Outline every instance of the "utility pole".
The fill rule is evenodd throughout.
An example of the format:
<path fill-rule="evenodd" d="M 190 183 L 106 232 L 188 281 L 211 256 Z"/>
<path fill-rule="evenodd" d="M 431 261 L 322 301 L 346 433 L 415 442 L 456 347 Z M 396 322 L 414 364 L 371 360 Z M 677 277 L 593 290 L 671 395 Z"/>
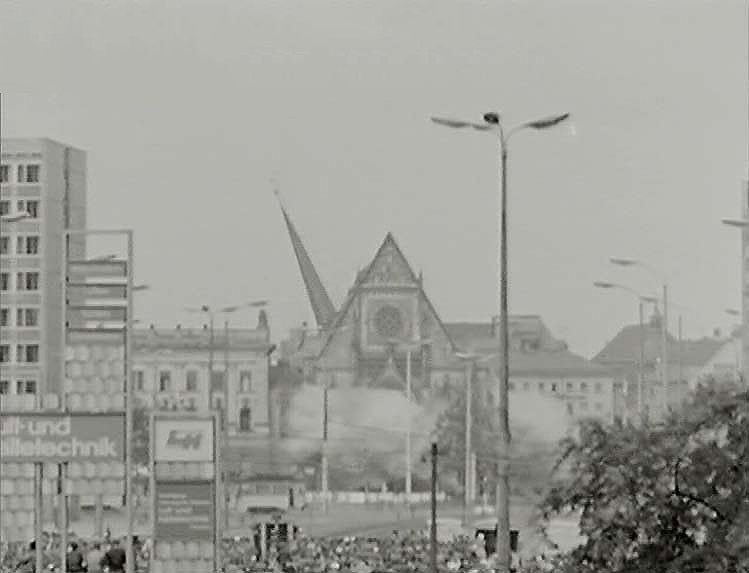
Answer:
<path fill-rule="evenodd" d="M 411 348 L 409 347 L 406 353 L 406 392 L 409 409 L 407 416 L 406 442 L 405 445 L 406 464 L 405 485 L 405 492 L 407 499 L 407 503 L 410 504 L 412 489 L 411 432 L 411 413 L 410 409 L 412 394 L 411 361 Z"/>
<path fill-rule="evenodd" d="M 430 536 L 430 560 L 432 573 L 438 573 L 437 554 L 437 478 L 438 448 L 436 442 L 432 442 L 431 447 L 431 513 Z"/>
<path fill-rule="evenodd" d="M 328 460 L 327 456 L 328 442 L 328 383 L 326 382 L 324 386 L 323 401 L 323 439 L 321 453 L 321 489 L 323 500 L 323 507 L 324 511 L 327 511 L 328 503 Z"/>
<path fill-rule="evenodd" d="M 472 376 L 473 370 L 471 361 L 466 361 L 466 393 L 465 398 L 466 402 L 465 411 L 465 457 L 464 480 L 464 524 L 467 524 L 469 520 L 469 510 L 471 502 L 471 487 L 472 479 L 471 462 L 472 458 L 471 451 L 471 442 L 472 422 L 471 418 L 472 396 Z"/>
<path fill-rule="evenodd" d="M 665 420 L 669 410 L 669 401 L 668 397 L 669 391 L 669 373 L 668 362 L 669 358 L 668 345 L 668 289 L 666 283 L 663 286 L 663 296 L 662 339 L 663 349 L 662 353 L 663 359 L 662 369 L 663 385 L 663 406 L 664 410 L 663 415 Z"/>
<path fill-rule="evenodd" d="M 644 425 L 645 420 L 644 413 L 644 396 L 643 396 L 645 380 L 645 336 L 644 315 L 643 302 L 641 297 L 638 297 L 639 301 L 639 339 L 640 365 L 638 375 L 637 402 L 637 409 L 640 420 L 640 424 Z"/>

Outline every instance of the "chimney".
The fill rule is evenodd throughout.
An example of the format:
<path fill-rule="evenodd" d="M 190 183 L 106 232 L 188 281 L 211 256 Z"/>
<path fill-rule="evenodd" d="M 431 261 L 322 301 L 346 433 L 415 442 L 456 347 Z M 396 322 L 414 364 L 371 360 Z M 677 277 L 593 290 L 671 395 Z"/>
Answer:
<path fill-rule="evenodd" d="M 176 330 L 179 331 L 181 330 L 181 324 L 177 324 L 176 326 Z"/>
<path fill-rule="evenodd" d="M 207 324 L 203 324 L 203 327 L 202 327 L 205 332 L 208 328 L 208 325 Z"/>
<path fill-rule="evenodd" d="M 154 324 L 150 324 L 149 326 L 149 330 L 153 331 L 155 330 L 155 326 Z"/>

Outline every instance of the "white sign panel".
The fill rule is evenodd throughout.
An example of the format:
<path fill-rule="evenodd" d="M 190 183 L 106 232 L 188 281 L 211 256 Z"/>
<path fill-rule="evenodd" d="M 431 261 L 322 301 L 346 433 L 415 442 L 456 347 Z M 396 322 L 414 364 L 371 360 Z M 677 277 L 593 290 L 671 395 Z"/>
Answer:
<path fill-rule="evenodd" d="M 212 462 L 214 458 L 214 436 L 212 419 L 173 419 L 156 417 L 154 421 L 155 429 L 154 436 L 155 444 L 154 461 L 159 462 Z"/>

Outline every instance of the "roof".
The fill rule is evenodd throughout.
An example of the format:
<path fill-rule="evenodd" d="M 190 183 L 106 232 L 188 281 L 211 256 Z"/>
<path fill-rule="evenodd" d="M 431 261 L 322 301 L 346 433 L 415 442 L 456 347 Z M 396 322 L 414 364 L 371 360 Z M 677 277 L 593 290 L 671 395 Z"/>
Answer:
<path fill-rule="evenodd" d="M 183 328 L 163 329 L 150 328 L 134 330 L 134 351 L 183 350 L 187 351 L 202 350 L 209 351 L 211 344 L 210 330 L 204 328 L 196 329 Z M 230 350 L 267 351 L 272 348 L 267 330 L 259 329 L 230 329 L 228 338 Z M 226 347 L 226 337 L 223 329 L 216 329 L 214 333 L 213 348 L 218 351 L 223 351 Z"/>
<path fill-rule="evenodd" d="M 388 232 L 373 258 L 364 270 L 358 273 L 355 283 L 350 290 L 344 303 L 333 321 L 318 355 L 320 358 L 334 338 L 336 331 L 344 320 L 351 305 L 358 295 L 357 288 L 367 282 L 375 267 L 375 263 L 388 245 L 392 245 L 400 259 L 404 262 L 413 283 L 417 285 L 419 293 L 444 332 L 452 349 L 457 350 L 456 345 L 447 329 L 423 288 L 420 279 L 416 276 L 406 258 L 403 254 L 392 233 Z"/>
<path fill-rule="evenodd" d="M 608 376 L 612 373 L 609 368 L 592 362 L 583 357 L 569 351 L 565 343 L 554 338 L 544 324 L 539 315 L 511 315 L 509 319 L 509 327 L 511 343 L 510 358 L 510 372 L 512 376 L 597 377 Z M 444 324 L 450 335 L 462 350 L 493 356 L 489 366 L 496 371 L 499 367 L 499 336 L 492 336 L 493 325 L 488 322 L 460 322 Z M 522 344 L 523 339 L 536 342 L 537 346 L 524 350 Z"/>
<path fill-rule="evenodd" d="M 613 374 L 609 368 L 592 362 L 568 350 L 564 349 L 556 351 L 541 350 L 528 352 L 516 350 L 510 352 L 510 376 L 564 377 L 568 376 L 583 377 L 605 377 Z M 499 359 L 495 356 L 490 363 L 493 369 L 499 369 Z"/>
<path fill-rule="evenodd" d="M 617 334 L 592 360 L 602 364 L 625 364 L 638 363 L 640 359 L 640 328 L 639 324 L 625 326 Z M 669 363 L 680 363 L 685 366 L 704 366 L 728 340 L 718 338 L 705 338 L 694 340 L 682 340 L 681 345 L 681 354 L 679 350 L 679 341 L 669 334 L 668 339 L 668 349 Z M 647 324 L 643 326 L 645 363 L 653 363 L 662 356 L 662 331 L 657 325 Z"/>
<path fill-rule="evenodd" d="M 323 327 L 328 326 L 336 315 L 335 308 L 311 259 L 295 227 L 283 205 L 281 203 L 281 209 L 305 287 L 318 326 Z"/>

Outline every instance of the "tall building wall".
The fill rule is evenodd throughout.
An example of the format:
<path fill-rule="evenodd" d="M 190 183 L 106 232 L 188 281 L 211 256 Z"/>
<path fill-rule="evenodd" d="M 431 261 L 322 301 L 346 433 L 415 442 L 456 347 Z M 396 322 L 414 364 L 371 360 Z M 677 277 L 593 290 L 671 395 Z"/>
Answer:
<path fill-rule="evenodd" d="M 0 158 L 6 180 L 1 183 L 0 196 L 10 216 L 25 211 L 35 211 L 37 217 L 11 223 L 3 223 L 2 236 L 8 238 L 9 250 L 0 260 L 0 269 L 10 274 L 9 289 L 2 294 L 1 308 L 7 309 L 8 321 L 0 333 L 0 340 L 10 348 L 9 362 L 3 364 L 1 391 L 8 393 L 58 392 L 64 379 L 63 282 L 63 237 L 65 228 L 84 228 L 86 218 L 86 153 L 50 139 L 2 139 Z M 18 310 L 36 312 L 35 324 L 29 325 L 18 325 Z M 36 252 L 17 252 L 29 237 L 38 242 Z M 28 289 L 27 273 L 38 273 L 38 288 Z M 85 236 L 77 239 L 76 250 L 83 256 L 85 252 Z M 27 355 L 27 346 L 38 347 L 38 356 Z M 66 211 L 72 214 L 69 224 L 65 217 Z"/>

